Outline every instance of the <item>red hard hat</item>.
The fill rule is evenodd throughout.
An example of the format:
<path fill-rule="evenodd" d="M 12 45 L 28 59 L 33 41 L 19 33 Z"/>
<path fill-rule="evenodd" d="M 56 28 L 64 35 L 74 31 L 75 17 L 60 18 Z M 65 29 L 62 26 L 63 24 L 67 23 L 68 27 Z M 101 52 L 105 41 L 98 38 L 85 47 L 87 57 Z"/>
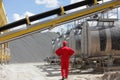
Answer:
<path fill-rule="evenodd" d="M 67 41 L 63 41 L 63 46 L 66 46 L 67 45 Z"/>

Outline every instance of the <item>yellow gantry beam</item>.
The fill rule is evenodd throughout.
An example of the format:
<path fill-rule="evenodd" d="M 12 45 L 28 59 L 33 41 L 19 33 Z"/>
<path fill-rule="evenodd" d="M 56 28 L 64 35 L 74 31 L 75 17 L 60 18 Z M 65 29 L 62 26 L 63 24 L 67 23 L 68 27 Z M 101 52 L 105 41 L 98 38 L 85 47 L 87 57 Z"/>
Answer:
<path fill-rule="evenodd" d="M 114 8 L 117 6 L 120 6 L 120 0 L 114 0 L 112 1 L 111 1 L 101 4 L 96 5 L 92 7 L 82 10 L 78 11 L 68 14 L 63 15 L 54 19 L 48 20 L 49 21 L 44 21 L 44 22 L 29 26 L 28 25 L 29 28 L 22 30 L 14 32 L 8 33 L 1 35 L 0 36 L 0 43 L 4 43 L 3 42 L 11 40 L 18 37 L 23 36 L 32 32 L 37 31 L 41 29 L 43 29 L 49 27 L 50 27 L 51 29 L 52 25 L 59 24 L 63 22 L 67 21 L 80 17 L 85 16 L 91 14 L 95 12 L 101 11 L 105 9 Z"/>
<path fill-rule="evenodd" d="M 97 4 L 97 0 L 94 0 L 94 4 Z"/>
<path fill-rule="evenodd" d="M 0 0 L 0 26 L 2 26 L 8 23 L 7 17 L 5 11 L 2 0 Z"/>
<path fill-rule="evenodd" d="M 10 58 L 10 54 L 9 56 L 7 49 L 8 51 L 8 43 L 3 43 L 5 44 L 0 44 L 0 62 L 2 63 L 3 62 L 7 62 Z M 5 11 L 4 6 L 2 0 L 0 0 L 0 27 L 5 25 L 9 22 L 8 21 Z M 3 31 L 5 32 L 0 33 L 1 34 L 7 33 L 9 31 L 7 30 Z"/>

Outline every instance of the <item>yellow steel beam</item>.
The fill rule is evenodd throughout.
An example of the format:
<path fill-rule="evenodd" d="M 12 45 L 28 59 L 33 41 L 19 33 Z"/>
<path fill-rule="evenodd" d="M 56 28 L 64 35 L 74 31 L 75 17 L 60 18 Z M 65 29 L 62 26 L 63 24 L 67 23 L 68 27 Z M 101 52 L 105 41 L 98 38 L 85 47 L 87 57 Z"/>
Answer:
<path fill-rule="evenodd" d="M 97 5 L 94 6 L 80 11 L 74 12 L 70 14 L 66 14 L 57 18 L 44 22 L 36 25 L 35 24 L 34 27 L 32 27 L 22 30 L 15 32 L 10 33 L 2 35 L 0 35 L 0 43 L 7 41 L 11 39 L 19 37 L 24 35 L 38 30 L 43 29 L 49 26 L 50 28 L 50 26 L 53 27 L 50 25 L 58 24 L 63 22 L 68 21 L 72 19 L 73 19 L 84 16 L 90 14 L 94 13 L 95 12 L 99 11 L 113 7 L 120 6 L 120 0 L 112 0 L 114 1 L 109 1 L 109 2 Z M 32 25 L 30 25 L 32 26 L 34 25 Z"/>
<path fill-rule="evenodd" d="M 97 0 L 94 0 L 94 4 L 97 4 Z"/>
<path fill-rule="evenodd" d="M 30 21 L 29 17 L 27 16 L 29 15 L 26 15 L 27 25 L 27 26 L 31 24 Z"/>
<path fill-rule="evenodd" d="M 8 21 L 5 11 L 4 6 L 2 0 L 0 0 L 0 14 L 1 18 L 0 18 L 3 23 L 1 24 L 3 25 L 0 25 L 1 26 L 5 25 L 6 23 L 7 25 Z"/>
<path fill-rule="evenodd" d="M 0 27 L 3 26 L 8 23 L 8 20 L 6 15 L 4 6 L 2 0 L 0 0 Z M 7 54 L 6 50 L 8 47 L 8 43 L 3 43 L 5 44 L 0 44 L 0 62 L 2 62 L 8 60 L 10 59 L 6 56 L 8 56 L 8 52 Z M 8 32 L 8 30 L 5 31 L 1 33 L 0 34 Z M 10 58 L 10 55 L 9 56 Z"/>
<path fill-rule="evenodd" d="M 61 15 L 64 15 L 65 13 L 64 7 L 63 6 L 59 7 L 61 8 Z"/>

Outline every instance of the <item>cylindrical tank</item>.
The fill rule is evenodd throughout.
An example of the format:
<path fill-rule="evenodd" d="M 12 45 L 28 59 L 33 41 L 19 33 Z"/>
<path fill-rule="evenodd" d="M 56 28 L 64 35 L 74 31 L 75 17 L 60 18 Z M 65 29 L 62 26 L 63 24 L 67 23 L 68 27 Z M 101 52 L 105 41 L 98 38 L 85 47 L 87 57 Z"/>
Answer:
<path fill-rule="evenodd" d="M 95 57 L 99 56 L 112 55 L 120 55 L 120 26 L 116 26 L 115 25 L 111 26 L 104 26 L 88 27 L 89 26 L 85 27 L 85 26 L 83 27 L 81 37 L 82 35 L 81 40 L 81 44 L 82 42 L 81 46 L 82 50 L 81 51 L 81 55 L 84 55 L 86 57 L 90 57 L 97 56 Z"/>
<path fill-rule="evenodd" d="M 68 46 L 72 48 L 75 52 L 75 54 L 80 54 L 81 52 L 81 38 L 80 38 L 81 36 L 80 31 L 82 30 L 77 29 L 73 29 L 69 31 L 65 34 L 63 35 L 61 35 L 57 38 L 54 40 L 52 41 L 54 42 L 53 47 L 53 52 L 54 54 L 56 50 L 62 46 L 62 43 L 65 39 L 68 43 Z"/>
<path fill-rule="evenodd" d="M 69 48 L 70 46 L 73 50 L 74 49 L 76 55 L 79 55 L 81 52 L 81 37 L 80 30 L 76 29 L 74 29 L 70 31 L 68 43 L 69 43 Z"/>
<path fill-rule="evenodd" d="M 69 44 L 67 45 L 73 49 L 74 49 L 76 55 L 80 55 L 82 57 L 97 57 L 111 55 L 120 55 L 120 25 L 114 25 L 110 26 L 108 25 L 100 26 L 102 25 L 94 26 L 95 27 L 89 26 L 87 23 L 83 25 L 82 30 L 81 28 L 77 29 L 74 29 L 70 30 L 69 34 L 67 34 L 67 35 L 69 39 L 67 40 Z M 66 38 L 65 36 L 63 40 L 63 38 L 58 38 L 60 39 L 60 45 L 64 39 L 65 41 L 66 39 Z M 55 46 L 58 48 L 58 46 L 61 47 L 58 44 L 59 42 L 56 42 Z"/>

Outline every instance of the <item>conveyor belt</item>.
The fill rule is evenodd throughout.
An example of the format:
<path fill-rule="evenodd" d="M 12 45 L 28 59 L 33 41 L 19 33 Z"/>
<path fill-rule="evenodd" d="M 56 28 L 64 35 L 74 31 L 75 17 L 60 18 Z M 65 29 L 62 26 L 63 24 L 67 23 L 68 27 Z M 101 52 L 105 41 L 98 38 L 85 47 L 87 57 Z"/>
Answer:
<path fill-rule="evenodd" d="M 51 25 L 55 25 L 66 22 L 67 21 L 80 17 L 86 16 L 97 12 L 105 10 L 110 8 L 114 8 L 120 6 L 120 0 L 115 0 L 107 2 L 106 2 L 102 4 L 95 5 L 91 7 L 78 11 L 68 14 L 63 15 L 53 19 L 44 21 L 45 22 L 41 22 L 34 25 L 30 25 L 28 29 L 21 30 L 13 32 L 8 33 L 1 35 L 0 36 L 0 43 L 1 43 L 12 40 L 18 38 L 25 36 L 29 34 L 33 34 L 31 33 L 44 29 L 54 27 Z M 26 19 L 21 19 L 23 20 L 20 20 L 11 24 L 9 24 L 0 28 L 0 31 L 2 31 L 16 26 L 26 23 Z M 30 21 L 33 21 L 39 19 L 35 17 L 37 17 L 41 18 L 40 15 L 44 15 L 44 14 L 40 14 L 38 15 L 32 16 L 30 17 Z M 69 6 L 65 7 L 63 7 L 68 10 L 70 10 L 66 8 L 69 8 L 71 5 L 68 7 Z M 82 4 L 84 2 L 83 0 Z M 80 1 L 79 5 L 81 3 Z M 78 4 L 77 2 L 76 4 Z M 46 14 L 48 13 L 44 13 Z"/>
<path fill-rule="evenodd" d="M 44 18 L 57 14 L 60 14 L 61 12 L 61 8 L 58 8 L 56 9 L 42 13 L 29 17 L 30 22 L 38 20 Z M 0 26 L 0 31 L 1 31 L 12 28 L 25 24 L 27 24 L 27 22 L 26 18 L 19 20 L 15 22 L 5 25 L 1 27 Z M 65 11 L 66 11 L 79 7 L 87 5 L 92 4 L 94 0 L 87 0 L 73 4 L 63 7 Z M 97 0 L 100 1 L 102 0 Z"/>

